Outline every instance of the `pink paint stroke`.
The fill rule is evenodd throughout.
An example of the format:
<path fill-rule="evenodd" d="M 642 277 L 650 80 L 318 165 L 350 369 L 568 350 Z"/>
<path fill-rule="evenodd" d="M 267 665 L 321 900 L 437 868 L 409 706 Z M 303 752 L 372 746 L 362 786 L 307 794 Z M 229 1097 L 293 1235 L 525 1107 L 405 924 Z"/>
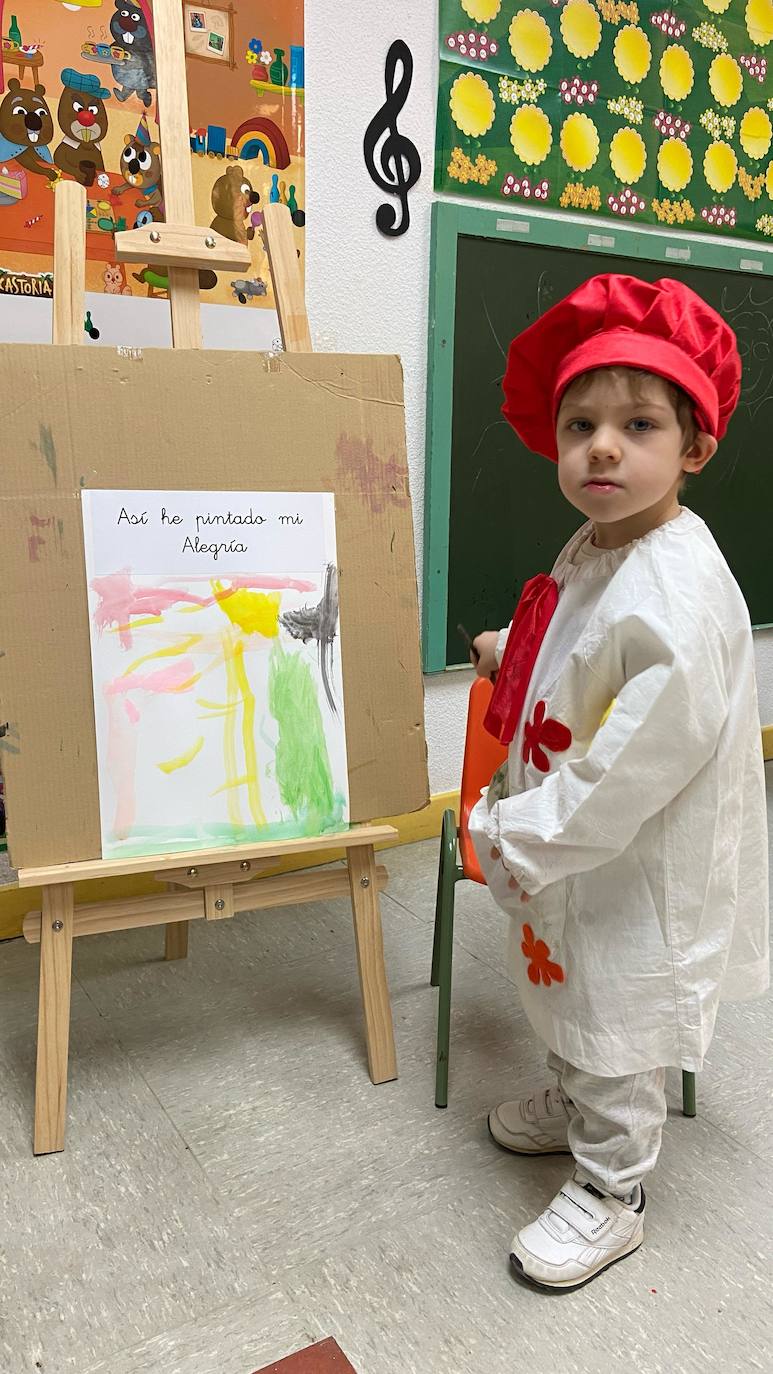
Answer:
<path fill-rule="evenodd" d="M 244 588 L 264 590 L 293 590 L 305 593 L 315 590 L 315 582 L 272 576 L 241 576 L 229 578 L 227 587 L 213 596 L 202 596 L 174 587 L 137 587 L 128 569 L 94 579 L 91 585 L 100 599 L 94 613 L 94 622 L 100 633 L 113 624 L 124 627 L 120 631 L 121 648 L 130 649 L 133 644 L 130 618 L 159 615 L 180 602 L 206 607 L 226 598 L 232 591 Z"/>
<path fill-rule="evenodd" d="M 177 692 L 196 675 L 196 668 L 192 659 L 184 658 L 160 669 L 144 674 L 135 672 L 115 679 L 104 686 L 105 697 L 121 695 L 133 690 L 140 690 L 154 693 Z"/>
<path fill-rule="evenodd" d="M 113 826 L 114 837 L 118 840 L 126 839 L 131 833 L 135 822 L 136 808 L 135 780 L 137 748 L 137 731 L 127 720 L 117 697 L 107 695 L 108 723 L 107 750 L 107 766 L 115 794 L 115 808 Z"/>

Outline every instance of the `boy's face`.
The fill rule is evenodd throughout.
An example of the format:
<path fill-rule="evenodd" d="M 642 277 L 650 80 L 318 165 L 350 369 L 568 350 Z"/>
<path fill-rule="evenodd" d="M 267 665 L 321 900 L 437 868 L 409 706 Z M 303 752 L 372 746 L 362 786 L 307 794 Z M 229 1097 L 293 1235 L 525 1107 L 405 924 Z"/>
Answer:
<path fill-rule="evenodd" d="M 603 370 L 569 387 L 561 402 L 557 420 L 559 483 L 564 496 L 598 526 L 609 526 L 610 547 L 617 545 L 616 531 L 624 543 L 679 513 L 678 490 L 685 472 L 699 472 L 716 450 L 716 440 L 702 433 L 685 453 L 683 432 L 666 383 L 658 378 L 618 370 L 612 374 Z"/>

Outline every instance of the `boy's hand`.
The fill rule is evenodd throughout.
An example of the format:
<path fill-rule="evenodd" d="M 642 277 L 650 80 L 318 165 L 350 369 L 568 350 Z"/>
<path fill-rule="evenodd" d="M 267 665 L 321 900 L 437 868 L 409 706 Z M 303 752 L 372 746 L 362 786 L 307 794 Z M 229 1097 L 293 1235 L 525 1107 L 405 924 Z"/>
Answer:
<path fill-rule="evenodd" d="M 520 899 L 521 903 L 528 903 L 531 895 L 520 889 L 520 886 L 514 876 L 510 875 L 508 879 L 508 888 L 515 892 L 520 892 Z M 500 851 L 493 847 L 490 852 L 490 856 L 493 861 L 503 862 Z"/>
<path fill-rule="evenodd" d="M 470 660 L 476 668 L 478 676 L 491 679 L 496 673 L 499 667 L 496 657 L 496 648 L 499 638 L 499 633 L 495 631 L 486 631 L 477 636 L 473 642 L 474 649 L 479 656 L 477 663 L 473 654 L 470 655 Z"/>

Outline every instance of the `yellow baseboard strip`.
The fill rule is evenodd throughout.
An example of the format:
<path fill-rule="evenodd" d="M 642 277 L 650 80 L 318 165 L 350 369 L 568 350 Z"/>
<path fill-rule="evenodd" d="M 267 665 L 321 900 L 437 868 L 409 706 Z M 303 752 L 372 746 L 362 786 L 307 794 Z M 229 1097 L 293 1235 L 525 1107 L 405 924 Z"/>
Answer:
<path fill-rule="evenodd" d="M 773 760 L 773 724 L 763 727 L 762 732 L 763 752 L 763 756 L 766 761 Z"/>
<path fill-rule="evenodd" d="M 398 839 L 376 847 L 382 849 L 432 838 L 439 835 L 444 811 L 451 808 L 458 814 L 459 792 L 436 794 L 422 811 L 405 815 L 380 819 L 375 823 L 392 825 L 398 832 Z M 164 887 L 146 873 L 74 884 L 76 903 L 101 901 L 116 898 L 127 898 L 165 891 Z M 42 896 L 40 888 L 18 889 L 15 883 L 0 889 L 0 941 L 21 936 L 23 916 L 29 911 L 41 908 Z M 332 861 L 342 856 L 342 851 L 334 852 L 317 852 L 302 859 L 291 856 L 265 872 L 263 876 L 299 870 Z"/>

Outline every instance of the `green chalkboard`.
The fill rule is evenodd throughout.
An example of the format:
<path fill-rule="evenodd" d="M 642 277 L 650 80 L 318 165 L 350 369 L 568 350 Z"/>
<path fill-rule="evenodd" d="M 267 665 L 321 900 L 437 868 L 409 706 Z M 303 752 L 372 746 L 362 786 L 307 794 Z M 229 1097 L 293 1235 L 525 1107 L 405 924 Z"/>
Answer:
<path fill-rule="evenodd" d="M 652 281 L 666 274 L 684 280 L 724 315 L 737 332 L 744 368 L 742 399 L 718 454 L 701 476 L 691 480 L 682 501 L 707 520 L 744 592 L 755 625 L 773 622 L 773 260 L 753 247 L 696 244 L 694 239 L 602 227 L 579 220 L 570 226 L 440 204 L 435 211 L 433 273 L 453 262 L 453 273 L 436 285 L 431 314 L 431 344 L 425 582 L 425 669 L 434 672 L 467 660 L 457 627 L 460 621 L 473 633 L 508 623 L 524 581 L 538 571 L 549 571 L 557 553 L 584 517 L 569 505 L 558 489 L 556 465 L 527 451 L 501 415 L 501 383 L 510 339 L 583 281 L 599 272 L 624 271 Z M 644 255 L 656 250 L 658 261 Z"/>

